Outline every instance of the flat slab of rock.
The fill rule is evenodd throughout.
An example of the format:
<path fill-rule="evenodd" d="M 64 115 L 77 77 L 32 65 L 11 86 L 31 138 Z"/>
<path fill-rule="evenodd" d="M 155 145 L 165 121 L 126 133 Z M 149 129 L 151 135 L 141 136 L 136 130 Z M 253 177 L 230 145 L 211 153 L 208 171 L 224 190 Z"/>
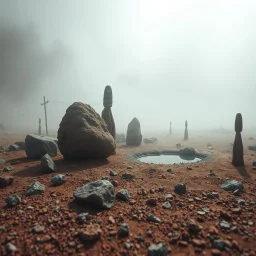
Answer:
<path fill-rule="evenodd" d="M 45 154 L 41 159 L 41 163 L 40 168 L 43 172 L 47 173 L 51 173 L 56 171 L 56 167 L 54 162 L 52 158 L 47 154 Z"/>
<path fill-rule="evenodd" d="M 29 196 L 32 195 L 36 195 L 44 193 L 45 189 L 45 186 L 39 182 L 37 181 L 33 183 L 28 187 L 28 188 L 25 193 L 25 195 Z"/>
<path fill-rule="evenodd" d="M 60 124 L 58 132 L 58 143 L 60 151 L 65 159 L 70 159 L 101 158 L 107 158 L 111 155 L 115 153 L 116 144 L 114 139 L 108 130 L 107 126 L 105 122 L 95 110 L 89 105 L 78 102 L 74 102 L 67 110 Z"/>
<path fill-rule="evenodd" d="M 227 191 L 234 191 L 238 189 L 239 191 L 243 191 L 244 189 L 243 183 L 235 180 L 226 180 L 221 186 L 221 188 Z"/>
<path fill-rule="evenodd" d="M 58 149 L 56 141 L 58 140 L 55 138 L 47 137 L 30 134 L 28 135 L 27 135 L 25 140 L 26 146 L 26 154 L 28 158 L 36 159 L 40 159 L 46 154 L 47 154 L 52 157 L 55 157 L 57 154 Z"/>
<path fill-rule="evenodd" d="M 109 209 L 114 205 L 114 193 L 115 193 L 113 184 L 107 180 L 97 180 L 99 181 L 92 182 L 85 185 L 77 189 L 73 194 L 74 198 L 78 201 L 81 201 L 99 206 L 100 208 L 104 208 Z"/>

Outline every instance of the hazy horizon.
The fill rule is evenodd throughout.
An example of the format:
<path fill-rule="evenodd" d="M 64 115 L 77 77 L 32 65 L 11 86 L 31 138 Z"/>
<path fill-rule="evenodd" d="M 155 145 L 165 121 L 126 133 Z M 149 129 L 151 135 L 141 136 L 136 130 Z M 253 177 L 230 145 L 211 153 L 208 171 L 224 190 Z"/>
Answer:
<path fill-rule="evenodd" d="M 88 103 L 101 115 L 103 108 L 103 93 L 106 85 L 111 85 L 113 93 L 113 105 L 112 109 L 117 132 L 126 132 L 128 123 L 136 116 L 141 124 L 142 132 L 159 131 L 168 132 L 170 120 L 176 132 L 184 130 L 184 122 L 188 119 L 189 130 L 234 129 L 234 125 L 236 113 L 242 113 L 245 132 L 256 128 L 255 109 L 256 75 L 253 69 L 256 63 L 256 34 L 255 30 L 256 20 L 256 2 L 252 0 L 215 1 L 201 0 L 190 1 L 146 0 L 90 0 L 62 1 L 0 0 L 0 123 L 18 130 L 36 130 L 38 126 L 38 118 L 42 118 L 42 128 L 44 132 L 44 110 L 41 104 L 44 96 L 50 101 L 47 105 L 49 130 L 56 131 L 68 106 L 77 101 Z"/>

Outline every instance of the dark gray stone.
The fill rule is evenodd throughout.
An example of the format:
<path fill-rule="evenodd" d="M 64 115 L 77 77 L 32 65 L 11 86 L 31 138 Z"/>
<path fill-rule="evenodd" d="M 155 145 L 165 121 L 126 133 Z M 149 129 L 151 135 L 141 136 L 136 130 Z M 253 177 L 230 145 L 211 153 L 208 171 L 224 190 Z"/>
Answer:
<path fill-rule="evenodd" d="M 11 151 L 16 151 L 20 150 L 19 146 L 15 144 L 13 144 L 9 146 L 8 150 Z"/>
<path fill-rule="evenodd" d="M 129 146 L 139 146 L 141 144 L 142 140 L 142 136 L 141 132 L 140 123 L 138 119 L 137 118 L 133 118 L 133 120 L 129 123 L 127 131 L 126 141 L 126 145 Z"/>
<path fill-rule="evenodd" d="M 123 223 L 120 227 L 118 231 L 118 236 L 119 238 L 123 238 L 129 236 L 129 228 L 127 224 L 125 223 Z"/>
<path fill-rule="evenodd" d="M 11 194 L 13 195 L 9 195 L 5 200 L 8 206 L 12 207 L 17 205 L 21 203 L 21 198 L 16 194 Z"/>
<path fill-rule="evenodd" d="M 25 141 L 17 141 L 16 143 L 15 141 L 15 146 L 16 144 L 19 148 L 19 150 L 25 150 L 26 146 Z"/>
<path fill-rule="evenodd" d="M 168 249 L 166 243 L 161 243 L 157 244 L 153 244 L 148 247 L 148 256 L 167 256 L 168 254 Z"/>
<path fill-rule="evenodd" d="M 156 223 L 161 223 L 161 220 L 157 217 L 154 215 L 150 213 L 147 215 L 147 221 L 148 221 Z"/>
<path fill-rule="evenodd" d="M 153 144 L 153 141 L 151 139 L 145 138 L 144 137 L 143 142 L 146 144 Z"/>
<path fill-rule="evenodd" d="M 243 183 L 235 180 L 226 180 L 221 186 L 221 188 L 227 191 L 234 191 L 238 189 L 239 191 L 243 191 L 244 189 Z"/>
<path fill-rule="evenodd" d="M 96 205 L 102 208 L 110 209 L 114 204 L 114 186 L 109 181 L 105 180 L 99 180 L 87 184 L 77 189 L 73 194 L 74 198 L 78 201 L 82 201 L 87 203 L 91 203 Z"/>
<path fill-rule="evenodd" d="M 44 185 L 37 181 L 35 182 L 33 182 L 28 188 L 25 193 L 26 196 L 35 195 L 41 194 L 44 193 L 45 190 L 45 186 Z"/>
<path fill-rule="evenodd" d="M 174 189 L 177 194 L 185 194 L 186 192 L 186 185 L 182 183 L 178 184 L 177 183 L 174 187 Z"/>
<path fill-rule="evenodd" d="M 76 219 L 79 224 L 84 224 L 89 218 L 89 213 L 82 213 L 78 215 Z"/>
<path fill-rule="evenodd" d="M 185 149 L 182 149 L 179 151 L 179 155 L 186 156 L 195 156 L 196 154 L 196 152 L 194 148 L 184 148 Z"/>
<path fill-rule="evenodd" d="M 41 164 L 40 168 L 43 172 L 47 173 L 51 173 L 56 171 L 55 163 L 54 162 L 51 157 L 47 154 L 45 154 L 41 159 Z"/>
<path fill-rule="evenodd" d="M 40 159 L 46 154 L 47 154 L 52 157 L 54 157 L 58 154 L 57 153 L 58 150 L 56 142 L 58 140 L 54 138 L 41 136 L 29 134 L 30 135 L 27 135 L 25 140 L 26 146 L 26 154 L 28 158 L 36 159 Z"/>
<path fill-rule="evenodd" d="M 254 146 L 248 146 L 248 149 L 254 151 L 256 151 L 256 145 Z"/>
<path fill-rule="evenodd" d="M 2 170 L 5 172 L 9 172 L 15 169 L 13 168 L 15 167 L 9 166 L 7 167 L 6 167 Z"/>
<path fill-rule="evenodd" d="M 122 175 L 122 179 L 129 180 L 131 180 L 135 178 L 135 175 L 134 175 L 130 173 L 125 173 Z"/>
<path fill-rule="evenodd" d="M 117 192 L 116 197 L 116 198 L 122 201 L 129 201 L 130 197 L 131 197 L 128 191 L 129 190 L 123 189 L 121 189 Z"/>
<path fill-rule="evenodd" d="M 58 186 L 64 184 L 66 181 L 66 176 L 62 174 L 59 174 L 57 175 L 53 177 L 52 176 L 51 182 L 54 186 Z"/>
<path fill-rule="evenodd" d="M 223 251 L 226 249 L 227 243 L 225 240 L 214 240 L 213 243 L 213 248 Z"/>
<path fill-rule="evenodd" d="M 10 176 L 4 176 L 6 177 L 0 176 L 0 189 L 4 188 L 11 185 L 13 182 L 14 178 Z"/>
<path fill-rule="evenodd" d="M 111 177 L 116 176 L 118 175 L 117 172 L 113 172 L 112 169 L 109 174 L 111 175 L 109 176 L 113 176 Z"/>

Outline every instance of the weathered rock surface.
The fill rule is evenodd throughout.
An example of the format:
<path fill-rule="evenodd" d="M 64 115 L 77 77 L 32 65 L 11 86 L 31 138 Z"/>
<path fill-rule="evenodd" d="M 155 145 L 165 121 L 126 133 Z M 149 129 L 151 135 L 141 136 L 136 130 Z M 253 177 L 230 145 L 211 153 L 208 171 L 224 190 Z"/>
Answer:
<path fill-rule="evenodd" d="M 179 155 L 186 156 L 195 156 L 196 154 L 196 152 L 194 148 L 184 148 L 185 149 L 182 149 L 179 151 Z"/>
<path fill-rule="evenodd" d="M 148 251 L 148 256 L 167 256 L 168 254 L 168 249 L 166 244 L 164 243 L 161 243 L 157 244 L 153 244 L 149 246 Z"/>
<path fill-rule="evenodd" d="M 221 186 L 221 188 L 227 191 L 234 191 L 238 189 L 239 191 L 243 191 L 244 189 L 243 183 L 235 180 L 226 180 Z"/>
<path fill-rule="evenodd" d="M 133 120 L 129 123 L 127 131 L 126 141 L 126 145 L 129 146 L 139 146 L 141 144 L 142 140 L 142 136 L 141 132 L 140 123 L 138 119 L 137 118 L 133 118 Z"/>
<path fill-rule="evenodd" d="M 16 143 L 15 141 L 15 146 L 16 144 L 19 148 L 19 150 L 25 150 L 26 149 L 26 145 L 25 141 L 17 141 Z"/>
<path fill-rule="evenodd" d="M 11 207 L 14 206 L 15 206 L 21 203 L 21 198 L 16 194 L 11 194 L 13 195 L 9 195 L 6 199 L 5 202 L 6 200 L 7 205 Z"/>
<path fill-rule="evenodd" d="M 59 174 L 55 176 L 51 179 L 51 183 L 55 186 L 58 186 L 64 184 L 66 181 L 66 176 L 62 174 Z"/>
<path fill-rule="evenodd" d="M 88 203 L 94 204 L 102 208 L 110 209 L 114 204 L 114 187 L 111 182 L 110 182 L 106 180 L 99 180 L 87 184 L 77 189 L 73 194 L 74 198 L 78 201 L 82 201 Z"/>
<path fill-rule="evenodd" d="M 45 186 L 39 182 L 37 181 L 35 182 L 33 182 L 28 188 L 25 193 L 25 195 L 29 196 L 32 195 L 36 195 L 44 193 L 45 189 Z"/>
<path fill-rule="evenodd" d="M 128 191 L 129 190 L 123 189 L 121 189 L 117 192 L 116 197 L 116 198 L 122 201 L 129 201 L 130 197 L 131 197 Z"/>
<path fill-rule="evenodd" d="M 108 130 L 107 126 L 105 122 L 95 111 L 91 106 L 79 102 L 75 102 L 67 109 L 65 114 L 60 124 L 58 132 L 58 143 L 60 151 L 64 157 L 64 158 L 69 159 L 87 158 L 91 157 L 96 158 L 106 158 L 115 153 L 115 149 L 116 145 L 113 137 Z"/>
<path fill-rule="evenodd" d="M 16 151 L 20 150 L 19 146 L 15 144 L 13 144 L 9 146 L 8 150 L 11 151 Z"/>
<path fill-rule="evenodd" d="M 182 183 L 178 184 L 177 183 L 174 187 L 174 189 L 177 194 L 185 194 L 186 192 L 186 185 Z"/>
<path fill-rule="evenodd" d="M 26 146 L 26 154 L 28 158 L 40 159 L 41 158 L 46 154 L 47 154 L 52 157 L 56 156 L 57 154 L 58 148 L 56 143 L 57 141 L 57 139 L 49 137 L 40 136 L 31 134 L 27 135 L 25 140 Z"/>
<path fill-rule="evenodd" d="M 45 154 L 41 159 L 41 163 L 40 168 L 43 172 L 48 173 L 55 172 L 56 170 L 55 164 L 51 157 L 47 154 Z"/>

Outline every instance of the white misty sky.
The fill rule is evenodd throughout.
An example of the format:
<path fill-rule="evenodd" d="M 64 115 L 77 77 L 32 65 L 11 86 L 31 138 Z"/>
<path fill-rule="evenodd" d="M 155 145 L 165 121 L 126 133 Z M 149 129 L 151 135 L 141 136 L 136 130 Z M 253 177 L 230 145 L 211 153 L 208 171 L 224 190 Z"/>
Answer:
<path fill-rule="evenodd" d="M 39 37 L 40 51 L 49 51 L 56 42 L 61 42 L 68 57 L 64 60 L 60 59 L 56 65 L 41 64 L 35 73 L 35 65 L 27 66 L 33 56 L 29 52 L 24 59 L 18 56 L 26 69 L 18 72 L 11 65 L 7 68 L 14 79 L 5 80 L 0 77 L 0 122 L 19 128 L 37 129 L 37 121 L 40 116 L 44 120 L 44 109 L 40 105 L 45 95 L 48 100 L 61 102 L 48 104 L 48 124 L 50 130 L 56 130 L 68 106 L 76 101 L 82 101 L 91 105 L 100 115 L 103 108 L 103 93 L 106 85 L 112 85 L 114 105 L 112 109 L 118 132 L 126 132 L 128 123 L 136 116 L 141 124 L 142 131 L 168 131 L 170 120 L 175 130 L 183 130 L 185 119 L 189 124 L 189 129 L 227 128 L 233 129 L 236 112 L 242 112 L 245 130 L 256 127 L 255 108 L 256 82 L 256 74 L 253 69 L 256 65 L 256 0 L 192 0 L 74 0 L 0 0 L 0 21 L 2 26 L 17 25 L 20 30 L 31 29 Z M 26 87 L 26 83 L 18 83 L 30 72 L 36 76 L 40 72 L 40 78 L 33 80 L 33 88 Z M 25 97 L 16 103 L 11 97 L 19 86 L 24 86 Z M 47 66 L 52 70 L 53 75 L 49 75 L 49 71 L 37 72 Z M 1 91 L 4 80 L 5 84 L 5 91 Z M 0 64 L 5 65 L 7 56 Z M 10 85 L 11 90 L 6 94 Z"/>

